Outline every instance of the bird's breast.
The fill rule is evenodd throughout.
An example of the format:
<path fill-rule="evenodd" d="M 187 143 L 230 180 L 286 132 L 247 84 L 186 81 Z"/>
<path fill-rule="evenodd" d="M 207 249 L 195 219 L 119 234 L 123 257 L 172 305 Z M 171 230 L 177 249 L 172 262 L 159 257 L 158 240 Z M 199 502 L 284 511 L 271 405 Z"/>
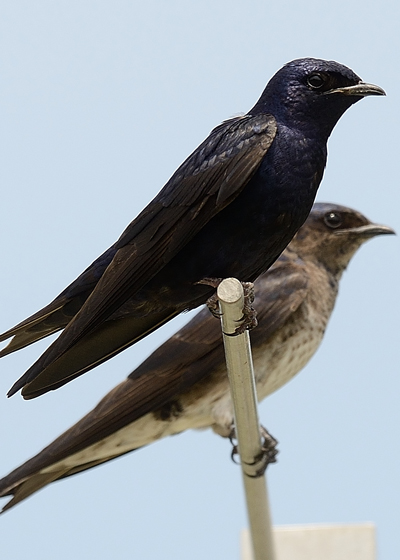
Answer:
<path fill-rule="evenodd" d="M 303 302 L 287 321 L 268 341 L 253 347 L 253 355 L 258 397 L 261 400 L 281 387 L 296 375 L 308 362 L 317 350 L 321 342 L 337 296 L 337 283 L 333 287 L 330 281 L 330 275 L 323 267 L 309 263 L 309 284 L 307 294 Z"/>

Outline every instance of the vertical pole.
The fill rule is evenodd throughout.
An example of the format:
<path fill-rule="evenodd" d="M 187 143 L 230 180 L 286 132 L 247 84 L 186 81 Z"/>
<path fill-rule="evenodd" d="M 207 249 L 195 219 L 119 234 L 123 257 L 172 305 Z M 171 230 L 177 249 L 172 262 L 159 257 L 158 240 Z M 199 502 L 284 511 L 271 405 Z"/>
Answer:
<path fill-rule="evenodd" d="M 268 502 L 265 475 L 256 477 L 257 472 L 263 465 L 260 431 L 257 408 L 257 400 L 250 342 L 248 331 L 236 336 L 230 336 L 240 324 L 243 315 L 244 297 L 243 288 L 240 282 L 234 278 L 229 278 L 222 281 L 217 291 L 221 313 L 221 320 L 227 367 L 234 409 L 235 425 L 243 477 L 251 536 L 254 554 L 254 560 L 274 560 L 271 519 Z"/>

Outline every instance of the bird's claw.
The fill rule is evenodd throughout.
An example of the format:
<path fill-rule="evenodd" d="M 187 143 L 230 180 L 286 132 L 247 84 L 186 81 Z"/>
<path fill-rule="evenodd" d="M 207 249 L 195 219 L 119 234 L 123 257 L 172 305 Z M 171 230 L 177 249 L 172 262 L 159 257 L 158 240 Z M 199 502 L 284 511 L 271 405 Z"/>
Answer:
<path fill-rule="evenodd" d="M 260 426 L 260 433 L 262 441 L 261 453 L 254 458 L 254 462 L 251 464 L 256 464 L 261 463 L 261 465 L 253 475 L 247 475 L 253 478 L 257 478 L 263 476 L 269 464 L 277 462 L 276 457 L 278 453 L 277 447 L 278 441 L 262 426 Z M 238 446 L 234 440 L 236 440 L 236 433 L 233 425 L 229 437 L 229 439 L 232 445 L 231 458 L 234 463 L 239 464 L 241 463 L 235 459 L 236 455 L 239 455 Z"/>
<path fill-rule="evenodd" d="M 244 292 L 244 300 L 243 315 L 240 321 L 242 321 L 241 325 L 236 328 L 234 333 L 228 336 L 236 336 L 254 328 L 258 325 L 257 317 L 257 313 L 252 304 L 255 298 L 254 284 L 250 282 L 241 282 Z"/>
<path fill-rule="evenodd" d="M 231 458 L 232 461 L 236 464 L 240 464 L 240 462 L 235 459 L 235 455 L 239 455 L 238 448 L 238 444 L 233 440 L 236 440 L 236 433 L 234 425 L 232 425 L 230 434 L 229 435 L 229 439 L 232 445 Z"/>
<path fill-rule="evenodd" d="M 253 476 L 255 478 L 262 476 L 265 472 L 269 464 L 277 462 L 277 455 L 279 451 L 276 447 L 279 442 L 268 432 L 264 426 L 260 426 L 260 433 L 262 440 L 262 450 L 260 456 L 256 458 L 258 461 L 262 460 L 262 465 L 256 472 Z"/>
<path fill-rule="evenodd" d="M 219 308 L 217 293 L 215 293 L 205 302 L 209 310 L 214 317 L 219 318 L 221 317 L 221 314 Z M 207 285 L 212 287 L 217 288 L 223 279 L 221 278 L 208 278 L 208 277 L 196 282 L 196 284 Z"/>
<path fill-rule="evenodd" d="M 215 293 L 207 300 L 206 304 L 209 310 L 214 317 L 220 319 L 221 315 L 222 315 L 220 311 L 218 300 L 217 293 Z"/>
<path fill-rule="evenodd" d="M 257 326 L 258 322 L 256 317 L 257 313 L 252 304 L 254 301 L 255 295 L 254 288 L 254 284 L 250 282 L 241 282 L 244 292 L 244 300 L 243 315 L 241 319 L 240 318 L 241 324 L 235 330 L 235 332 L 231 334 L 227 334 L 227 336 L 236 336 L 243 333 L 247 330 L 251 330 Z M 221 314 L 219 310 L 218 298 L 216 292 L 206 302 L 208 308 L 214 317 L 220 318 Z M 208 285 L 217 288 L 223 279 L 221 278 L 205 278 L 196 283 L 199 284 Z"/>

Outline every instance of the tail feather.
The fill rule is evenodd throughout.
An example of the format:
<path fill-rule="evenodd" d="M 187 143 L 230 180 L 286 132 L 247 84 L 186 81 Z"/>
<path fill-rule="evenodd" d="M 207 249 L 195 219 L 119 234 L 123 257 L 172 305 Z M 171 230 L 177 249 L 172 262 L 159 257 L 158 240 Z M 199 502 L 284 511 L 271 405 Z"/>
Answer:
<path fill-rule="evenodd" d="M 0 358 L 27 346 L 64 328 L 75 314 L 77 310 L 68 307 L 69 300 L 55 300 L 50 304 L 41 310 L 26 319 L 11 329 L 1 334 L 0 335 L 0 343 L 12 337 L 8 345 L 0 351 Z"/>
<path fill-rule="evenodd" d="M 136 450 L 136 448 L 123 453 L 73 466 L 64 467 L 60 466 L 51 471 L 41 472 L 34 472 L 21 477 L 15 475 L 23 469 L 25 465 L 29 465 L 29 461 L 11 473 L 6 477 L 0 481 L 0 497 L 4 497 L 13 496 L 1 509 L 0 514 L 5 512 L 51 483 L 64 478 L 78 474 Z M 13 478 L 13 482 L 5 482 Z"/>
<path fill-rule="evenodd" d="M 3 513 L 28 497 L 50 483 L 66 474 L 67 470 L 56 471 L 44 473 L 38 473 L 24 480 L 13 487 L 6 493 L 1 494 L 2 497 L 11 495 L 13 496 L 11 500 L 5 504 L 1 511 Z"/>
<path fill-rule="evenodd" d="M 143 317 L 130 316 L 105 322 L 82 340 L 66 351 L 57 359 L 50 361 L 49 365 L 46 364 L 48 350 L 39 359 L 13 386 L 8 393 L 10 397 L 22 388 L 22 396 L 26 399 L 34 398 L 47 392 L 58 388 L 119 353 L 159 327 L 178 314 L 178 310 L 165 310 L 161 313 L 154 314 Z M 48 348 L 51 352 L 52 345 Z"/>

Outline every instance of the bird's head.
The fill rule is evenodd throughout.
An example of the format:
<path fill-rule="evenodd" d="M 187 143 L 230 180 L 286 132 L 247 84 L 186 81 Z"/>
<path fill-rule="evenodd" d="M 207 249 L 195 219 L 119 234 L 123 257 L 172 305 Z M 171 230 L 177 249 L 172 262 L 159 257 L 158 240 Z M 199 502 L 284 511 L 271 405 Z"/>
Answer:
<path fill-rule="evenodd" d="M 265 112 L 273 114 L 277 121 L 292 127 L 306 128 L 305 132 L 321 134 L 327 139 L 340 117 L 350 106 L 364 97 L 372 95 L 385 95 L 384 90 L 378 86 L 366 83 L 349 68 L 336 62 L 310 58 L 293 60 L 287 64 L 276 73 L 269 82 L 257 103 L 249 113 Z"/>
<path fill-rule="evenodd" d="M 373 223 L 360 213 L 350 208 L 330 203 L 315 203 L 309 216 L 305 223 L 293 239 L 290 246 L 301 258 L 306 256 L 324 264 L 333 274 L 340 276 L 359 247 L 366 241 L 378 235 L 396 233 L 390 227 Z"/>

